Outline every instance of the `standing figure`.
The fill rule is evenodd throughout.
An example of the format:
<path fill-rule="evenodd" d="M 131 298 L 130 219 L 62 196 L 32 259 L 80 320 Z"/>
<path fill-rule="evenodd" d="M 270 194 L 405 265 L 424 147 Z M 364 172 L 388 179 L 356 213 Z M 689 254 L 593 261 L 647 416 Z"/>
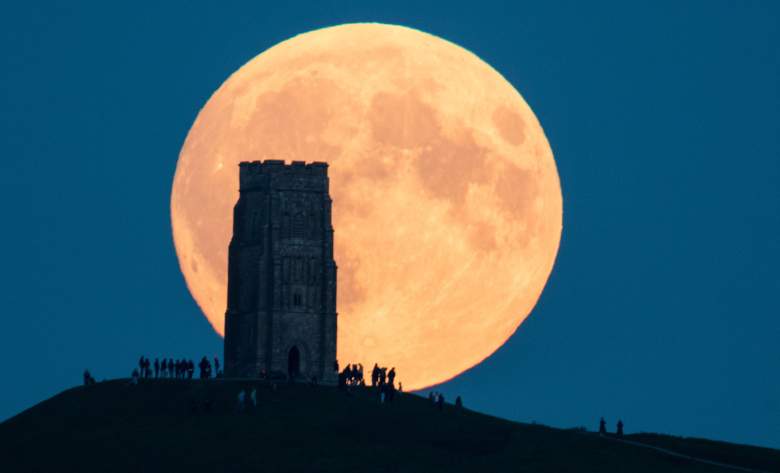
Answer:
<path fill-rule="evenodd" d="M 209 361 L 206 356 L 203 356 L 201 361 L 199 364 L 200 374 L 200 378 L 203 379 L 208 379 L 210 375 L 210 370 L 211 366 Z"/>
<path fill-rule="evenodd" d="M 159 358 L 156 358 L 154 362 L 154 377 L 157 378 L 159 377 L 160 365 Z"/>
<path fill-rule="evenodd" d="M 618 435 L 616 436 L 622 437 L 624 432 L 623 433 L 623 428 L 624 426 L 622 420 L 618 420 L 616 434 Z"/>
<path fill-rule="evenodd" d="M 244 389 L 241 389 L 238 394 L 237 399 L 237 410 L 240 412 L 244 410 L 245 404 L 245 399 L 246 395 Z"/>
<path fill-rule="evenodd" d="M 603 417 L 601 417 L 599 425 L 599 434 L 601 435 L 605 435 L 606 433 L 606 423 Z"/>

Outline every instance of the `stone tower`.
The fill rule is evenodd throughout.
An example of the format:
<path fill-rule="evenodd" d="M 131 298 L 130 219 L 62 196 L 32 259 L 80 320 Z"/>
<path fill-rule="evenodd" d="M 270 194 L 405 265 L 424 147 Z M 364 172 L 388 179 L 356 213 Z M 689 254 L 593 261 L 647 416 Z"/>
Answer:
<path fill-rule="evenodd" d="M 275 377 L 288 376 L 307 381 L 315 377 L 321 383 L 336 384 L 337 377 L 334 368 L 336 357 L 336 266 L 333 256 L 333 228 L 331 222 L 331 202 L 326 163 L 291 162 L 290 166 L 279 160 L 240 163 L 240 197 L 234 208 L 233 236 L 229 248 L 228 275 L 228 293 L 224 344 L 225 376 L 230 377 L 256 377 L 263 372 Z"/>

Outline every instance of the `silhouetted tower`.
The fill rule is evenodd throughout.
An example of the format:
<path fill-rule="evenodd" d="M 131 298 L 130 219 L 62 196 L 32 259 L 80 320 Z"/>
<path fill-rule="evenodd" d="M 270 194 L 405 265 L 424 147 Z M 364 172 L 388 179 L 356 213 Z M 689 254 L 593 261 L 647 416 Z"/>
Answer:
<path fill-rule="evenodd" d="M 228 296 L 225 326 L 225 376 L 230 377 L 257 377 L 262 371 L 272 376 L 282 374 L 304 380 L 316 377 L 319 382 L 335 384 L 338 379 L 333 369 L 336 358 L 336 266 L 333 256 L 333 228 L 331 222 L 331 203 L 326 163 L 306 163 L 295 161 L 288 165 L 278 159 L 261 162 L 240 162 L 240 197 L 234 208 L 233 236 L 229 248 L 228 275 Z"/>

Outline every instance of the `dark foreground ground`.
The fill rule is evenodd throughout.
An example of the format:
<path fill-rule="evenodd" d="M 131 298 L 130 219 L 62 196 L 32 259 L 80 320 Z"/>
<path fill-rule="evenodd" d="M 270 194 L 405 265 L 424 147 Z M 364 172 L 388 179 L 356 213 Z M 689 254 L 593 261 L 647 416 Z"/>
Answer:
<path fill-rule="evenodd" d="M 393 403 L 379 405 L 371 392 L 364 390 L 349 395 L 332 388 L 281 384 L 275 391 L 266 385 L 258 385 L 258 408 L 249 414 L 235 411 L 235 395 L 247 383 L 236 381 L 188 381 L 158 380 L 131 387 L 126 380 L 118 380 L 70 389 L 0 424 L 0 472 L 15 472 L 265 472 L 576 472 L 629 473 L 720 472 L 737 471 L 703 464 L 586 433 L 516 423 L 448 406 L 441 412 L 432 407 L 427 400 L 413 395 L 400 395 Z M 643 434 L 627 437 L 691 455 L 768 471 L 780 472 L 780 451 L 704 440 Z M 213 401 L 211 412 L 203 412 L 204 402 Z"/>

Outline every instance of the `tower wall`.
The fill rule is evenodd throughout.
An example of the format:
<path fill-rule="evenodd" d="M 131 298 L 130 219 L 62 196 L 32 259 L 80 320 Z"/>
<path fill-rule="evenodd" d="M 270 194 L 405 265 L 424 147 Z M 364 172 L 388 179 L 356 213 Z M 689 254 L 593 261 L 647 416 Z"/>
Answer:
<path fill-rule="evenodd" d="M 297 350 L 298 379 L 314 379 L 327 383 L 336 383 L 336 375 L 333 368 L 336 357 L 336 266 L 333 257 L 333 233 L 327 164 L 295 162 L 288 165 L 278 160 L 268 160 L 261 162 L 240 162 L 240 197 L 234 208 L 233 236 L 229 247 L 228 270 L 228 295 L 225 330 L 225 374 L 229 377 L 256 377 L 262 372 L 272 375 L 287 375 L 296 370 L 293 348 Z"/>

